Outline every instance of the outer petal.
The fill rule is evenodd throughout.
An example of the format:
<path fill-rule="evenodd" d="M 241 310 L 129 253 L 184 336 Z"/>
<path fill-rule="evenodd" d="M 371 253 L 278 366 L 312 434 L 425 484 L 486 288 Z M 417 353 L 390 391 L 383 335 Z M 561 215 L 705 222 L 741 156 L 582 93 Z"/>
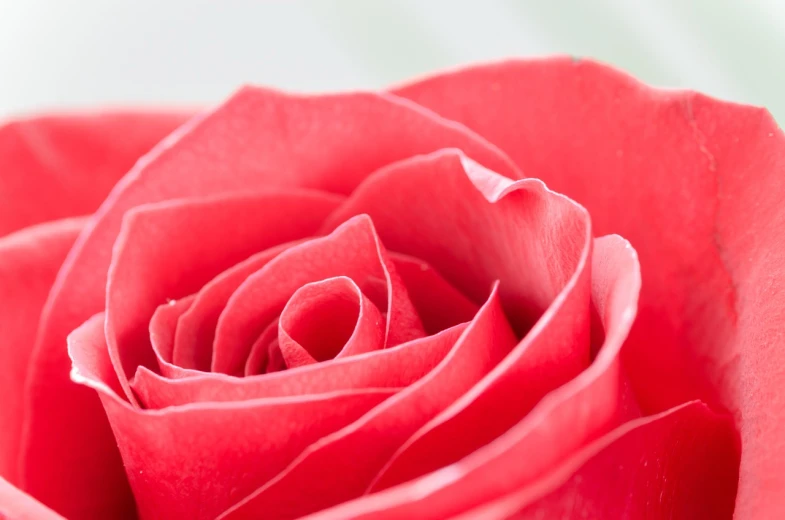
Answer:
<path fill-rule="evenodd" d="M 123 214 L 136 205 L 174 198 L 211 195 L 236 190 L 266 189 L 275 186 L 297 186 L 349 192 L 370 172 L 392 161 L 449 146 L 459 147 L 479 162 L 514 177 L 520 174 L 498 150 L 475 134 L 403 99 L 364 93 L 309 97 L 289 96 L 269 90 L 245 88 L 215 112 L 191 121 L 163 142 L 134 167 L 99 210 L 93 225 L 72 253 L 47 304 L 34 355 L 38 359 L 28 394 L 34 410 L 78 409 L 79 413 L 48 413 L 29 417 L 27 442 L 22 451 L 26 471 L 25 482 L 29 489 L 50 505 L 69 516 L 68 503 L 85 503 L 106 480 L 106 475 L 119 470 L 101 464 L 102 457 L 95 452 L 96 438 L 111 443 L 97 398 L 85 389 L 74 388 L 65 376 L 69 362 L 62 348 L 67 334 L 103 307 L 105 282 L 112 247 L 121 225 Z M 67 481 L 54 482 L 50 476 L 65 474 L 78 465 L 82 470 Z M 106 517 L 116 513 L 97 507 L 95 513 Z M 65 432 L 54 443 L 51 431 Z"/>
<path fill-rule="evenodd" d="M 738 461 L 737 438 L 729 418 L 718 416 L 701 403 L 693 402 L 666 412 L 627 423 L 590 445 L 535 485 L 515 492 L 462 514 L 454 520 L 482 519 L 489 520 L 514 518 L 519 519 L 567 518 L 579 516 L 585 518 L 696 518 L 729 519 L 733 516 Z"/>
<path fill-rule="evenodd" d="M 18 454 L 23 421 L 23 399 L 25 382 L 41 311 L 55 277 L 68 251 L 85 223 L 84 219 L 75 218 L 52 222 L 25 229 L 0 238 L 0 406 L 0 475 L 12 483 L 18 482 Z"/>
<path fill-rule="evenodd" d="M 309 444 L 351 422 L 394 393 L 397 389 L 363 389 L 276 399 L 261 399 L 230 403 L 203 403 L 150 411 L 138 410 L 117 395 L 120 390 L 109 356 L 103 332 L 104 315 L 98 314 L 69 335 L 69 352 L 74 361 L 73 379 L 98 390 L 113 429 L 134 494 L 141 519 L 178 518 L 211 519 L 282 469 Z"/>
<path fill-rule="evenodd" d="M 737 514 L 740 518 L 785 517 L 785 394 L 781 390 L 785 385 L 785 245 L 782 231 L 785 227 L 785 136 L 765 110 L 717 101 L 694 93 L 653 90 L 600 64 L 566 58 L 542 61 L 500 63 L 449 73 L 396 89 L 397 93 L 471 127 L 509 153 L 526 174 L 539 178 L 588 207 L 597 233 L 617 232 L 630 240 L 640 252 L 644 283 L 639 316 L 624 354 L 625 365 L 641 402 L 652 412 L 695 398 L 732 412 L 743 441 Z"/>
<path fill-rule="evenodd" d="M 84 215 L 94 212 L 120 177 L 126 173 L 136 161 L 164 137 L 187 120 L 190 114 L 182 113 L 162 113 L 129 112 L 88 115 L 67 115 L 33 118 L 15 121 L 0 126 L 0 235 L 34 224 L 75 215 Z"/>
<path fill-rule="evenodd" d="M 33 498 L 13 486 L 0 476 L 0 518 L 7 520 L 65 520 L 61 516 L 46 507 L 38 502 Z"/>
<path fill-rule="evenodd" d="M 325 229 L 331 230 L 356 215 L 369 215 L 381 240 L 389 250 L 419 258 L 433 266 L 450 284 L 474 301 L 485 301 L 493 282 L 499 279 L 502 302 L 517 333 L 522 334 L 532 326 L 576 271 L 579 263 L 587 260 L 591 234 L 588 216 L 581 207 L 565 197 L 550 191 L 539 180 L 527 179 L 517 182 L 484 167 L 456 149 L 442 149 L 430 154 L 411 157 L 389 165 L 375 172 L 326 220 Z"/>
<path fill-rule="evenodd" d="M 620 425 L 634 413 L 623 399 L 623 381 L 618 358 L 619 352 L 635 316 L 635 310 L 640 283 L 640 275 L 635 252 L 624 239 L 612 236 L 596 239 L 592 264 L 592 301 L 604 327 L 605 342 L 596 359 L 590 367 L 576 378 L 548 395 L 520 422 L 503 435 L 460 461 L 423 477 L 361 498 L 315 515 L 320 520 L 371 518 L 375 520 L 404 518 L 419 519 L 436 519 L 448 518 L 529 486 L 568 459 L 582 448 Z"/>
<path fill-rule="evenodd" d="M 452 463 L 492 440 L 520 420 L 543 395 L 577 375 L 589 363 L 589 261 L 591 246 L 591 233 L 587 214 L 575 202 L 547 190 L 539 181 L 528 179 L 516 182 L 486 170 L 451 149 L 395 163 L 371 176 L 328 221 L 329 225 L 357 212 L 370 214 L 384 242 L 393 249 L 424 259 L 436 267 L 452 284 L 477 299 L 486 290 L 490 277 L 499 277 L 502 302 L 514 328 L 525 337 L 510 354 L 469 391 L 421 428 L 400 450 L 380 485 L 388 486 Z"/>

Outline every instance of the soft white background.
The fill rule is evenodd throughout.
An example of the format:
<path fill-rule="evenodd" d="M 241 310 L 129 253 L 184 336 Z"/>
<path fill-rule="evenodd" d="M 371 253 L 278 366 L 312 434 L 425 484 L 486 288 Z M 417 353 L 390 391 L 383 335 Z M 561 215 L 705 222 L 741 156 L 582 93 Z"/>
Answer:
<path fill-rule="evenodd" d="M 785 121 L 785 0 L 300 0 L 214 1 L 0 0 L 0 117 L 55 108 L 136 104 L 215 103 L 243 83 L 253 82 L 302 91 L 378 87 L 432 70 L 477 60 L 510 56 L 530 56 L 560 53 L 600 58 L 656 85 L 697 89 L 725 98 L 767 106 L 781 122 Z"/>

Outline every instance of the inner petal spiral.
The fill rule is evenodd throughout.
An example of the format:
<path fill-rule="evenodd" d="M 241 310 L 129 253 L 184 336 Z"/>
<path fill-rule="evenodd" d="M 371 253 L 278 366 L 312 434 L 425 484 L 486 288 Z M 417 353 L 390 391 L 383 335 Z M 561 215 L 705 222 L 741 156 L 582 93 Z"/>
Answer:
<path fill-rule="evenodd" d="M 309 283 L 298 289 L 286 305 L 279 321 L 278 341 L 281 354 L 287 368 L 291 368 L 379 349 L 384 345 L 384 331 L 381 313 L 352 280 L 346 277 L 336 277 L 324 281 Z"/>
<path fill-rule="evenodd" d="M 392 261 L 377 235 L 369 216 L 360 215 L 349 219 L 331 234 L 302 243 L 283 252 L 245 280 L 229 299 L 217 323 L 213 352 L 212 371 L 236 375 L 242 374 L 254 346 L 254 341 L 283 309 L 297 290 L 307 284 L 334 277 L 349 277 L 371 300 L 376 292 L 384 292 L 381 302 L 385 303 L 384 346 L 388 348 L 424 335 L 422 324 Z M 377 291 L 381 280 L 384 291 Z"/>

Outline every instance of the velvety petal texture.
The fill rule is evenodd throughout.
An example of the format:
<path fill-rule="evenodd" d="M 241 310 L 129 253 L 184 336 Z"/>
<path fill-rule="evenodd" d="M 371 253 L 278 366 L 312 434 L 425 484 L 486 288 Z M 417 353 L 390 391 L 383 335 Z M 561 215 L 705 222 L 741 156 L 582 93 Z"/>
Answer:
<path fill-rule="evenodd" d="M 494 290 L 489 300 L 478 313 L 476 317 L 457 339 L 443 336 L 444 341 L 451 339 L 455 342 L 450 351 L 430 373 L 350 425 L 314 443 L 284 471 L 225 514 L 221 518 L 294 518 L 362 495 L 378 471 L 395 450 L 419 427 L 465 392 L 507 354 L 514 344 L 515 337 L 503 314 L 498 297 L 498 291 Z M 322 477 L 336 467 L 342 468 L 342 478 L 338 481 Z M 302 492 L 303 488 L 310 489 L 306 497 Z"/>
<path fill-rule="evenodd" d="M 616 232 L 629 239 L 640 253 L 644 283 L 640 313 L 623 358 L 639 400 L 647 411 L 657 411 L 696 398 L 732 413 L 743 439 L 737 512 L 738 518 L 785 517 L 785 394 L 778 390 L 785 385 L 785 336 L 781 333 L 785 314 L 785 244 L 781 230 L 785 225 L 783 172 L 785 168 L 785 137 L 766 110 L 722 102 L 691 92 L 657 91 L 593 61 L 564 58 L 541 61 L 509 61 L 451 72 L 398 88 L 393 91 L 471 128 L 501 147 L 527 175 L 536 177 L 588 207 L 597 233 Z"/>
<path fill-rule="evenodd" d="M 785 518 L 785 334 L 785 183 L 785 137 L 766 112 L 687 92 L 655 90 L 591 60 L 555 59 L 493 63 L 442 73 L 380 93 L 357 92 L 306 96 L 247 86 L 214 110 L 196 115 L 134 114 L 33 119 L 0 127 L 0 513 L 12 518 L 129 519 L 346 519 L 673 518 Z"/>
<path fill-rule="evenodd" d="M 585 517 L 590 518 L 729 518 L 732 512 L 735 493 L 736 438 L 728 418 L 719 417 L 702 404 L 693 402 L 654 416 L 631 421 L 583 449 L 575 456 L 533 486 L 521 489 L 455 517 L 461 519 L 524 519 Z M 608 485 L 608 475 L 613 475 L 614 485 Z"/>
<path fill-rule="evenodd" d="M 179 298 L 194 292 L 217 274 L 259 250 L 310 235 L 318 229 L 324 219 L 337 205 L 336 198 L 322 193 L 263 193 L 255 196 L 247 194 L 228 194 L 202 200 L 177 200 L 142 206 L 128 213 L 114 251 L 106 289 L 106 332 L 111 355 L 128 399 L 135 400 L 127 382 L 138 366 L 153 366 L 155 362 L 152 349 L 143 347 L 149 334 L 149 321 L 157 306 L 168 299 Z"/>
<path fill-rule="evenodd" d="M 5 478 L 0 477 L 0 518 L 11 520 L 64 520 L 64 518 L 12 485 Z"/>
<path fill-rule="evenodd" d="M 273 317 L 283 312 L 297 290 L 304 285 L 339 276 L 343 276 L 355 281 L 360 292 L 374 292 L 374 286 L 382 288 L 382 296 L 376 302 L 387 314 L 384 329 L 384 345 L 390 347 L 422 336 L 424 331 L 406 290 L 377 235 L 371 220 L 367 216 L 361 215 L 346 222 L 327 237 L 313 240 L 291 248 L 280 255 L 244 281 L 228 301 L 217 324 L 212 367 L 212 371 L 230 374 L 241 374 L 254 340 Z M 286 338 L 281 336 L 289 316 L 282 315 L 279 330 L 279 341 Z M 289 346 L 288 340 L 280 345 L 285 362 Z"/>
<path fill-rule="evenodd" d="M 82 217 L 49 222 L 24 229 L 0 238 L 0 414 L 0 476 L 13 484 L 20 481 L 18 457 L 25 415 L 25 386 L 38 323 L 42 309 L 61 264 L 85 223 Z"/>
<path fill-rule="evenodd" d="M 592 304 L 600 318 L 604 341 L 594 362 L 576 378 L 551 393 L 517 424 L 498 438 L 459 461 L 419 478 L 315 514 L 313 518 L 326 519 L 367 518 L 414 518 L 441 519 L 461 514 L 513 492 L 533 486 L 549 472 L 582 448 L 636 416 L 636 410 L 624 397 L 624 376 L 619 364 L 619 352 L 634 319 L 640 285 L 640 273 L 636 254 L 627 242 L 615 235 L 595 240 L 591 271 L 591 288 Z M 731 445 L 724 454 L 731 463 L 735 460 L 735 446 Z M 730 483 L 736 482 L 731 474 Z"/>
<path fill-rule="evenodd" d="M 19 119 L 0 125 L 0 230 L 0 236 L 31 225 L 66 217 L 89 214 L 95 211 L 117 182 L 141 156 L 192 116 L 191 112 L 182 113 L 130 112 L 105 113 L 92 115 L 78 114 Z"/>
<path fill-rule="evenodd" d="M 266 249 L 251 256 L 219 274 L 195 293 L 192 303 L 187 305 L 177 312 L 176 322 L 171 328 L 170 348 L 171 352 L 165 360 L 183 368 L 210 372 L 213 356 L 213 343 L 219 318 L 229 299 L 248 276 L 259 270 L 285 250 L 296 244 L 287 243 Z"/>
<path fill-rule="evenodd" d="M 69 336 L 69 349 L 75 361 L 74 379 L 89 384 L 98 390 L 115 434 L 134 493 L 140 518 L 212 518 L 279 470 L 300 451 L 326 434 L 351 422 L 394 393 L 396 389 L 377 389 L 349 390 L 290 398 L 253 399 L 239 402 L 217 403 L 149 411 L 140 410 L 118 397 L 119 387 L 112 388 L 105 383 L 115 378 L 103 332 L 104 316 L 98 314 Z"/>
<path fill-rule="evenodd" d="M 256 377 L 239 378 L 209 373 L 173 380 L 141 367 L 132 386 L 144 405 L 150 408 L 156 408 L 202 402 L 217 402 L 243 400 L 254 398 L 319 394 L 349 389 L 376 388 L 403 388 L 412 384 L 431 371 L 442 361 L 465 326 L 461 324 L 438 333 L 391 348 L 336 360 L 331 363 L 319 363 Z"/>
<path fill-rule="evenodd" d="M 359 354 L 384 348 L 385 330 L 381 312 L 362 292 L 356 283 L 346 276 L 339 276 L 321 281 L 305 284 L 292 295 L 281 313 L 278 329 L 278 344 L 284 364 L 289 368 L 313 364 L 322 361 Z"/>
<path fill-rule="evenodd" d="M 74 362 L 73 378 L 98 390 L 112 426 L 142 519 L 160 515 L 211 518 L 244 497 L 242 508 L 227 515 L 287 517 L 301 515 L 360 496 L 373 487 L 386 464 L 416 432 L 471 395 L 482 395 L 500 379 L 511 382 L 495 391 L 527 392 L 532 400 L 572 377 L 588 363 L 590 225 L 584 209 L 533 180 L 514 181 L 480 165 L 462 152 L 449 149 L 396 162 L 372 174 L 348 199 L 281 193 L 179 200 L 143 205 L 127 213 L 114 248 L 108 275 L 106 314 L 97 314 L 70 336 L 70 352 Z M 222 288 L 209 374 L 186 373 L 170 380 L 155 374 L 155 367 L 170 364 L 172 331 L 195 306 L 202 286 Z M 470 323 L 424 339 L 425 329 L 385 243 L 387 239 L 409 257 L 397 257 L 416 281 L 426 281 L 444 294 L 461 295 L 428 322 L 467 319 Z M 301 500 L 301 488 L 342 458 L 349 447 L 365 450 L 350 480 L 328 481 L 312 503 Z M 522 401 L 487 428 L 488 439 L 502 432 L 524 414 L 529 401 Z M 485 442 L 479 436 L 465 437 L 443 447 L 454 457 Z M 418 360 L 403 370 L 400 362 L 371 371 L 374 361 L 410 352 Z M 510 387 L 518 370 L 537 374 L 530 389 Z M 267 374 L 249 374 L 247 359 L 254 359 L 257 349 L 263 353 Z M 532 347 L 533 327 L 550 330 L 546 344 Z M 343 312 L 334 298 L 328 310 L 318 300 L 330 297 L 351 302 Z M 328 235 L 291 243 L 321 227 Z M 474 255 L 471 248 L 501 253 L 493 256 Z M 407 197 L 401 188 L 414 189 L 422 198 Z M 344 326 L 336 341 L 325 335 Z M 550 364 L 535 360 L 549 350 Z M 439 201 L 429 219 L 428 201 Z M 479 309 L 471 302 L 487 298 L 491 298 Z M 529 338 L 518 345 L 517 332 Z"/>
<path fill-rule="evenodd" d="M 512 177 L 520 177 L 519 172 L 497 148 L 469 130 L 405 100 L 388 95 L 360 93 L 310 97 L 289 95 L 266 89 L 248 87 L 214 111 L 192 119 L 160 143 L 132 169 L 98 211 L 89 230 L 70 255 L 49 298 L 36 343 L 29 398 L 33 412 L 22 452 L 27 488 L 65 514 L 92 501 L 95 491 L 122 474 L 122 468 L 103 453 L 115 444 L 94 393 L 73 385 L 66 375 L 69 361 L 62 346 L 69 332 L 104 307 L 106 281 L 112 249 L 126 212 L 136 206 L 175 198 L 213 196 L 237 190 L 249 192 L 286 187 L 318 189 L 334 193 L 349 193 L 370 173 L 389 162 L 446 147 L 459 147 L 480 163 Z M 116 510 L 109 505 L 96 506 L 96 514 L 114 515 L 128 506 L 117 496 Z M 66 482 L 51 479 L 77 466 L 83 469 Z M 106 504 L 112 504 L 114 491 L 105 490 Z M 63 409 L 70 413 L 47 413 L 42 411 Z M 97 442 L 105 448 L 94 450 Z"/>

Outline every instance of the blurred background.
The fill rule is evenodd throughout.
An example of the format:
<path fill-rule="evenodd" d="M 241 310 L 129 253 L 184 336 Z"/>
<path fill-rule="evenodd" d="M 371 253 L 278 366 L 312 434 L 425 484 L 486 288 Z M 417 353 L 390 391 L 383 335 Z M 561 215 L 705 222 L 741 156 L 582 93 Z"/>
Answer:
<path fill-rule="evenodd" d="M 222 99 L 243 83 L 257 83 L 300 91 L 321 91 L 354 88 L 376 88 L 436 69 L 492 58 L 557 54 L 594 57 L 622 68 L 653 85 L 696 89 L 724 98 L 768 107 L 782 125 L 785 120 L 785 0 L 294 0 L 238 1 L 176 0 L 165 2 L 85 0 L 66 2 L 55 0 L 0 0 L 0 117 L 59 108 L 137 104 L 208 104 Z"/>

